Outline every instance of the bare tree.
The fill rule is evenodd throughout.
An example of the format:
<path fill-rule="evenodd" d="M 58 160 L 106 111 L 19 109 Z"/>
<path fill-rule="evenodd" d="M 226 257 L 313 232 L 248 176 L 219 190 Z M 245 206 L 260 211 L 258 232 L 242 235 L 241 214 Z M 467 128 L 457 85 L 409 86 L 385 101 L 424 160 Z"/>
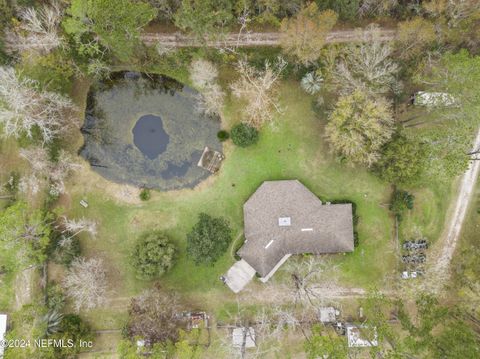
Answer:
<path fill-rule="evenodd" d="M 32 50 L 35 52 L 47 53 L 63 44 L 63 38 L 59 34 L 58 29 L 63 13 L 62 9 L 55 0 L 51 5 L 45 5 L 37 9 L 31 7 L 21 10 L 19 16 L 21 20 L 17 27 L 6 33 L 6 47 L 10 52 Z"/>
<path fill-rule="evenodd" d="M 340 90 L 343 94 L 347 94 L 351 93 L 357 89 L 373 94 L 381 94 L 386 93 L 396 88 L 397 84 L 395 76 L 398 71 L 398 66 L 391 57 L 393 50 L 389 43 L 381 40 L 378 26 L 372 25 L 366 30 L 362 31 L 362 43 L 359 45 L 352 44 L 347 46 L 344 54 L 336 66 L 332 78 L 333 82 Z"/>
<path fill-rule="evenodd" d="M 63 150 L 61 150 L 59 154 L 58 158 L 56 162 L 51 162 L 50 173 L 49 172 L 50 186 L 51 186 L 50 191 L 59 194 L 65 193 L 65 181 L 70 174 L 74 171 L 78 170 L 81 166 L 75 162 L 73 158 L 70 154 Z"/>
<path fill-rule="evenodd" d="M 362 17 L 385 16 L 390 14 L 390 12 L 394 10 L 399 4 L 399 0 L 363 0 L 358 10 L 358 16 Z"/>
<path fill-rule="evenodd" d="M 224 336 L 220 336 L 220 346 L 226 352 L 230 358 L 259 358 L 275 356 L 281 346 L 279 344 L 285 337 L 289 330 L 295 331 L 300 328 L 303 331 L 302 325 L 309 324 L 309 319 L 308 314 L 314 311 L 307 311 L 305 307 L 296 308 L 291 305 L 284 306 L 262 307 L 253 312 L 248 308 L 242 306 L 237 300 L 237 307 L 232 311 L 227 311 L 228 318 L 228 325 L 219 327 L 228 329 L 228 335 Z M 233 342 L 232 337 L 232 330 L 237 329 L 242 335 L 241 340 Z M 255 348 L 247 348 L 247 343 L 253 341 L 255 345 Z"/>
<path fill-rule="evenodd" d="M 244 122 L 254 127 L 259 128 L 265 123 L 272 120 L 275 112 L 281 113 L 280 107 L 278 103 L 278 95 L 275 86 L 283 70 L 287 64 L 281 57 L 277 62 L 273 65 L 266 61 L 263 70 L 258 70 L 251 66 L 245 61 L 239 61 L 237 68 L 240 74 L 240 78 L 230 85 L 234 96 L 245 101 L 246 105 L 244 112 L 245 115 Z"/>
<path fill-rule="evenodd" d="M 280 336 L 272 334 L 275 327 L 274 319 L 269 311 L 264 308 L 260 309 L 257 313 L 251 313 L 237 301 L 237 306 L 234 311 L 228 311 L 227 314 L 229 318 L 227 329 L 228 335 L 220 337 L 220 346 L 226 353 L 229 358 L 259 358 L 264 357 L 268 354 L 272 354 L 279 349 L 279 345 L 270 345 L 272 340 L 276 342 Z M 233 330 L 240 329 L 242 336 L 240 343 L 232 341 Z M 254 341 L 255 347 L 247 349 L 247 342 Z"/>
<path fill-rule="evenodd" d="M 70 219 L 65 216 L 61 216 L 61 223 L 57 227 L 61 232 L 63 234 L 72 234 L 69 236 L 73 237 L 83 232 L 88 233 L 91 237 L 95 237 L 97 233 L 97 223 L 92 220 L 84 218 L 76 219 Z"/>
<path fill-rule="evenodd" d="M 221 87 L 217 82 L 218 70 L 214 64 L 206 60 L 200 59 L 192 62 L 190 69 L 190 76 L 194 86 L 195 86 L 203 91 L 197 98 L 197 110 L 208 115 L 220 115 L 223 106 L 225 95 Z"/>
<path fill-rule="evenodd" d="M 132 299 L 129 310 L 129 321 L 127 326 L 130 337 L 139 336 L 145 339 L 151 345 L 158 342 L 177 341 L 179 335 L 178 330 L 181 323 L 178 315 L 180 310 L 178 296 L 174 293 L 170 292 L 163 292 L 159 286 L 153 286 L 155 287 L 144 291 L 138 296 Z"/>
<path fill-rule="evenodd" d="M 73 160 L 72 156 L 63 150 L 60 151 L 57 161 L 54 162 L 50 160 L 47 151 L 42 147 L 37 147 L 33 148 L 20 150 L 20 156 L 29 162 L 32 172 L 28 175 L 23 177 L 20 182 L 20 190 L 25 193 L 36 194 L 41 188 L 50 185 L 50 194 L 57 195 L 65 192 L 65 186 L 64 181 L 72 171 L 76 170 L 81 167 Z"/>
<path fill-rule="evenodd" d="M 218 84 L 213 84 L 208 86 L 204 89 L 203 93 L 198 96 L 197 101 L 197 109 L 202 112 L 208 115 L 220 115 L 223 107 L 225 95 L 221 88 Z"/>
<path fill-rule="evenodd" d="M 107 78 L 109 77 L 111 72 L 112 72 L 112 69 L 110 65 L 104 61 L 100 59 L 90 59 L 88 65 L 87 70 L 88 74 L 92 76 L 94 79 L 98 79 L 98 80 Z"/>
<path fill-rule="evenodd" d="M 293 298 L 295 303 L 302 306 L 305 304 L 316 306 L 318 301 L 322 299 L 322 290 L 330 285 L 329 281 L 334 281 L 333 274 L 337 268 L 321 258 L 317 256 L 312 256 L 307 259 L 297 260 L 291 260 L 286 264 L 285 269 L 290 275 Z M 329 272 L 328 277 L 326 273 L 327 269 Z M 321 280 L 323 283 L 320 285 Z"/>
<path fill-rule="evenodd" d="M 20 192 L 27 193 L 33 195 L 37 194 L 40 190 L 46 186 L 46 175 L 49 171 L 50 163 L 47 152 L 44 148 L 37 148 L 33 149 L 20 149 L 19 153 L 20 157 L 24 158 L 30 165 L 31 169 L 31 173 L 24 176 L 20 179 L 19 186 Z"/>
<path fill-rule="evenodd" d="M 480 2 L 477 0 L 456 0 L 440 1 L 433 0 L 422 2 L 422 6 L 429 15 L 436 17 L 443 15 L 445 15 L 448 22 L 448 26 L 454 28 L 460 25 L 462 21 L 476 17 L 480 9 Z"/>
<path fill-rule="evenodd" d="M 66 291 L 67 296 L 73 300 L 75 308 L 78 311 L 83 308 L 88 309 L 92 309 L 102 305 L 105 301 L 105 297 L 107 286 L 106 273 L 102 260 L 93 258 L 88 260 L 82 257 L 79 257 L 72 262 L 70 269 L 63 282 L 63 285 Z"/>
<path fill-rule="evenodd" d="M 206 87 L 215 83 L 217 79 L 218 75 L 218 70 L 215 65 L 211 62 L 203 59 L 200 59 L 193 61 L 190 67 L 190 77 L 195 87 L 202 89 Z"/>
<path fill-rule="evenodd" d="M 14 69 L 10 67 L 0 67 L 0 104 L 0 124 L 3 128 L 3 132 L 5 136 L 19 137 L 23 134 L 32 137 L 34 128 L 39 130 L 44 142 L 49 142 L 56 136 L 60 134 L 65 133 L 73 126 L 78 126 L 78 119 L 75 115 L 76 108 L 71 100 L 59 94 L 38 89 L 38 83 L 30 79 L 23 77 L 16 73 Z"/>

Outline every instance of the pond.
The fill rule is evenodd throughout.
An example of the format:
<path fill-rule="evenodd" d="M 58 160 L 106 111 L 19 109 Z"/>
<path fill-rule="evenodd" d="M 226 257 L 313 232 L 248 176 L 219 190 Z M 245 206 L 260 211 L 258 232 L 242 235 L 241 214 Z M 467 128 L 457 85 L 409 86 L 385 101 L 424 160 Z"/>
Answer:
<path fill-rule="evenodd" d="M 198 110 L 199 93 L 193 89 L 165 76 L 130 72 L 119 72 L 112 75 L 110 79 L 93 85 L 89 91 L 84 124 L 82 130 L 85 143 L 79 153 L 89 161 L 93 169 L 109 180 L 163 190 L 170 190 L 182 188 L 192 188 L 211 174 L 197 165 L 205 146 L 221 151 L 222 147 L 216 135 L 220 128 L 219 120 L 205 115 Z"/>
<path fill-rule="evenodd" d="M 160 117 L 150 114 L 139 117 L 132 131 L 133 135 L 133 141 L 137 148 L 147 157 L 152 160 L 156 159 L 158 156 L 166 150 L 169 140 L 169 136 L 164 130 L 162 121 Z"/>

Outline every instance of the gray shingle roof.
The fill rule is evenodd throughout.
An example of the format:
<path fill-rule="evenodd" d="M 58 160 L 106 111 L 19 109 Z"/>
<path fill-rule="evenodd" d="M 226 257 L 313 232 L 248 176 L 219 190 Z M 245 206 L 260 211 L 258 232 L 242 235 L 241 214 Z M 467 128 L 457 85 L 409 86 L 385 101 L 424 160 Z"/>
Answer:
<path fill-rule="evenodd" d="M 244 228 L 246 241 L 237 253 L 247 262 L 264 278 L 286 254 L 293 254 L 310 253 L 317 254 L 328 253 L 351 252 L 354 248 L 352 209 L 351 204 L 337 204 L 325 205 L 298 180 L 285 180 L 281 181 L 267 181 L 263 183 L 244 205 Z M 279 218 L 290 218 L 290 225 L 279 225 L 279 223 L 288 224 L 288 220 Z"/>

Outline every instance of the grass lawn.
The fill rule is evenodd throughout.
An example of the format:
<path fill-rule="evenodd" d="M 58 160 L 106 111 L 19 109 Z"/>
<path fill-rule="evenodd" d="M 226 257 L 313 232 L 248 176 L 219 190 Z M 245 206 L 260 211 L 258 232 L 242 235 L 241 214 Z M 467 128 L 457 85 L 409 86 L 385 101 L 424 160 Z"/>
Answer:
<path fill-rule="evenodd" d="M 135 197 L 133 201 L 122 201 L 111 193 L 126 188 L 108 182 L 86 166 L 84 171 L 73 176 L 69 183 L 69 196 L 59 201 L 70 216 L 93 218 L 100 224 L 97 239 L 82 237 L 82 251 L 85 256 L 103 258 L 108 271 L 110 287 L 107 307 L 82 314 L 96 330 L 120 329 L 126 319 L 126 311 L 131 297 L 150 286 L 152 282 L 137 280 L 129 263 L 129 256 L 136 240 L 143 231 L 163 230 L 172 238 L 179 250 L 175 268 L 158 280 L 165 289 L 179 292 L 188 307 L 203 310 L 220 317 L 236 305 L 236 296 L 223 285 L 218 278 L 233 264 L 232 248 L 212 266 L 197 266 L 186 257 L 186 235 L 196 221 L 198 213 L 205 212 L 214 216 L 225 216 L 230 222 L 236 239 L 242 240 L 243 218 L 242 205 L 264 180 L 298 179 L 324 201 L 347 200 L 354 202 L 357 206 L 359 245 L 353 253 L 331 256 L 333 261 L 341 269 L 338 276 L 341 285 L 367 288 L 388 286 L 393 275 L 397 275 L 395 249 L 393 237 L 393 220 L 388 210 L 391 187 L 364 169 L 352 167 L 338 161 L 329 151 L 323 135 L 325 120 L 312 110 L 312 98 L 305 95 L 296 82 L 286 80 L 280 87 L 281 104 L 284 112 L 276 116 L 275 122 L 262 128 L 259 143 L 249 148 L 237 148 L 229 141 L 224 145 L 225 160 L 220 171 L 194 189 L 165 192 L 153 192 L 149 202 L 141 202 Z M 408 214 L 405 222 L 417 225 L 432 236 L 436 236 L 443 226 L 444 214 L 441 201 L 447 197 L 448 189 L 426 186 L 414 191 L 417 198 L 415 210 Z M 229 129 L 241 120 L 242 107 L 229 100 L 225 110 L 222 127 Z M 84 85 L 74 87 L 75 102 L 83 104 L 88 86 Z M 89 202 L 87 210 L 78 204 L 82 198 Z M 81 143 L 81 138 L 74 142 Z"/>
<path fill-rule="evenodd" d="M 480 271 L 480 266 L 478 260 L 478 250 L 480 242 L 480 181 L 477 181 L 476 189 L 469 207 L 468 213 L 462 229 L 461 237 L 455 252 L 452 262 L 452 269 L 453 273 L 451 282 L 451 286 L 454 290 L 450 291 L 451 300 L 460 301 L 468 308 L 472 308 L 472 312 L 478 316 L 480 309 L 478 305 L 479 301 L 478 292 L 478 275 Z"/>
<path fill-rule="evenodd" d="M 216 290 L 229 294 L 218 278 L 235 261 L 228 252 L 214 266 L 195 266 L 185 255 L 185 236 L 195 222 L 198 214 L 203 211 L 216 216 L 228 217 L 236 236 L 242 233 L 242 204 L 264 180 L 298 179 L 323 200 L 351 200 L 357 204 L 357 213 L 360 218 L 358 228 L 360 245 L 353 253 L 337 257 L 342 269 L 342 278 L 346 284 L 361 286 L 379 284 L 392 266 L 393 259 L 392 240 L 392 221 L 386 209 L 390 188 L 366 171 L 339 163 L 329 153 L 323 137 L 323 121 L 319 120 L 311 109 L 311 98 L 304 95 L 296 83 L 288 82 L 281 89 L 282 106 L 284 111 L 273 124 L 264 127 L 258 144 L 246 149 L 235 147 L 229 142 L 225 146 L 226 160 L 218 174 L 194 190 L 185 190 L 154 194 L 150 202 L 135 204 L 122 204 L 102 192 L 103 180 L 93 173 L 87 173 L 71 180 L 70 189 L 72 198 L 69 210 L 71 216 L 84 216 L 98 220 L 100 231 L 97 240 L 86 239 L 82 242 L 85 255 L 103 257 L 110 270 L 110 276 L 117 297 L 131 296 L 150 284 L 136 280 L 128 263 L 128 256 L 137 237 L 144 231 L 155 229 L 164 230 L 176 243 L 179 249 L 177 264 L 172 271 L 159 280 L 163 285 L 184 293 L 204 292 Z M 227 129 L 239 120 L 240 109 L 229 104 L 225 116 Z M 84 197 L 91 205 L 85 210 L 77 204 Z"/>

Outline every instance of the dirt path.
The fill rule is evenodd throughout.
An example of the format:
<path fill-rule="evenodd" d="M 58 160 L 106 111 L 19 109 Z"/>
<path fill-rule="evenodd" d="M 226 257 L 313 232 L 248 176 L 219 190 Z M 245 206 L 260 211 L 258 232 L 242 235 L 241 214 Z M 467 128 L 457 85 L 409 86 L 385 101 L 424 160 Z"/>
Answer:
<path fill-rule="evenodd" d="M 436 278 L 435 282 L 438 290 L 450 276 L 449 266 L 456 248 L 461 232 L 462 228 L 473 193 L 474 195 L 476 181 L 480 171 L 480 161 L 472 160 L 469 168 L 462 177 L 454 209 L 444 233 L 436 249 L 436 254 L 434 251 L 434 258 L 436 258 L 432 273 Z M 473 147 L 475 149 L 480 148 L 480 130 L 479 128 Z"/>
<path fill-rule="evenodd" d="M 242 47 L 265 46 L 279 46 L 280 42 L 280 32 L 262 32 L 260 33 L 250 33 L 236 34 L 232 33 L 224 35 L 221 39 L 209 40 L 202 42 L 193 36 L 177 33 L 172 34 L 158 33 L 145 33 L 140 37 L 146 44 L 150 45 L 159 44 L 168 47 L 222 47 L 237 46 Z M 361 39 L 360 34 L 355 30 L 336 30 L 329 33 L 326 39 L 326 43 L 336 43 L 355 42 Z M 390 41 L 394 39 L 396 34 L 396 29 L 380 29 L 380 38 L 385 41 Z"/>

